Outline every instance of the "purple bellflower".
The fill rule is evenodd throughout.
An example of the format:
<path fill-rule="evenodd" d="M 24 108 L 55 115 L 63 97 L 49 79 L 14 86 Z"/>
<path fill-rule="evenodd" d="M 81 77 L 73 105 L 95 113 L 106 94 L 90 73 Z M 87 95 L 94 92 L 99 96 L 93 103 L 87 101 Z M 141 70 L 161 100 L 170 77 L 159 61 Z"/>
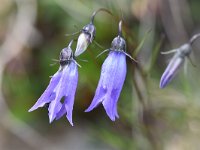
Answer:
<path fill-rule="evenodd" d="M 112 14 L 111 12 L 106 9 L 102 8 L 94 12 L 91 18 L 91 19 L 90 23 L 84 26 L 80 32 L 81 32 L 78 38 L 77 44 L 75 52 L 75 56 L 78 56 L 84 52 L 85 52 L 85 51 L 89 45 L 90 44 L 92 43 L 95 37 L 96 31 L 96 29 L 94 25 L 94 18 L 99 11 L 105 11 L 110 14 Z"/>
<path fill-rule="evenodd" d="M 71 41 L 67 48 L 62 49 L 62 50 L 60 54 L 60 58 L 59 63 L 60 61 L 60 67 L 58 71 L 53 75 L 48 86 L 44 92 L 35 104 L 29 111 L 30 112 L 36 110 L 37 108 L 45 106 L 45 104 L 48 104 L 49 117 L 49 121 L 50 123 L 55 119 L 57 120 L 66 114 L 66 116 L 71 125 L 73 126 L 72 118 L 72 114 L 74 102 L 75 94 L 77 86 L 78 78 L 78 70 L 77 63 L 73 58 L 73 53 L 71 47 L 72 41 Z M 60 102 L 63 97 L 64 102 Z"/>
<path fill-rule="evenodd" d="M 102 52 L 109 51 L 108 57 L 107 57 L 102 66 L 100 78 L 94 97 L 91 104 L 90 105 L 85 111 L 86 112 L 93 110 L 96 106 L 97 108 L 98 104 L 102 103 L 107 114 L 112 121 L 116 121 L 114 120 L 119 117 L 117 110 L 117 103 L 125 80 L 127 68 L 126 65 L 126 55 L 130 57 L 125 51 L 126 49 L 126 43 L 124 39 L 122 38 L 121 33 L 121 26 L 122 22 L 120 20 L 119 27 L 119 35 L 113 39 L 110 49 L 104 51 Z"/>
<path fill-rule="evenodd" d="M 195 40 L 199 37 L 200 37 L 200 34 L 197 34 L 193 36 L 189 42 L 176 49 L 171 50 L 166 52 L 162 52 L 162 54 L 166 54 L 175 53 L 173 57 L 170 61 L 161 78 L 160 83 L 160 88 L 165 88 L 171 81 L 176 75 L 180 68 L 183 64 L 185 60 L 185 57 L 187 57 L 191 62 L 193 64 L 189 56 L 192 50 L 192 45 Z"/>

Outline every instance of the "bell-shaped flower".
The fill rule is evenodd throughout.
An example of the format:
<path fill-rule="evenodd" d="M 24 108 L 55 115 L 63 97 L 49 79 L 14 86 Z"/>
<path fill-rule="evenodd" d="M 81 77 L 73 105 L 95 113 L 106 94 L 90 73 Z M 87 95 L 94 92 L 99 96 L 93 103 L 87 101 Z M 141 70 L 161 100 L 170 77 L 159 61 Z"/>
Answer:
<path fill-rule="evenodd" d="M 112 47 L 106 51 L 110 51 L 102 66 L 100 78 L 94 97 L 91 104 L 90 105 L 84 112 L 88 112 L 92 110 L 96 107 L 101 103 L 102 103 L 107 114 L 112 121 L 115 121 L 116 118 L 119 118 L 117 111 L 117 103 L 124 83 L 126 75 L 127 70 L 126 61 L 126 55 L 130 56 L 125 52 L 126 48 L 126 43 L 124 39 L 122 38 L 121 33 L 121 21 L 119 24 L 119 35 L 113 39 L 111 46 Z"/>
<path fill-rule="evenodd" d="M 46 103 L 47 105 L 48 103 L 49 119 L 50 124 L 54 119 L 58 119 L 64 115 L 66 114 L 66 116 L 71 125 L 73 126 L 72 118 L 72 114 L 74 102 L 75 94 L 77 86 L 78 80 L 78 69 L 76 61 L 73 58 L 73 54 L 71 48 L 71 46 L 72 42 L 71 41 L 68 47 L 63 49 L 60 54 L 60 67 L 58 71 L 53 75 L 48 86 L 44 92 L 35 104 L 29 111 L 30 112 L 35 110 L 40 107 L 44 107 Z M 61 100 L 62 99 L 65 101 L 61 102 Z"/>

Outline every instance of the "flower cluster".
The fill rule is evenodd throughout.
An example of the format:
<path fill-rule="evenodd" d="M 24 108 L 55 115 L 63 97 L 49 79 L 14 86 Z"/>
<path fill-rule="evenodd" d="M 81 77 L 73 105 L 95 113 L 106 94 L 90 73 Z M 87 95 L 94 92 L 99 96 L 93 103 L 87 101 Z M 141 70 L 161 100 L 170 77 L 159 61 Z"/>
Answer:
<path fill-rule="evenodd" d="M 73 126 L 72 118 L 72 114 L 75 96 L 78 80 L 78 64 L 75 60 L 75 58 L 85 52 L 87 48 L 93 41 L 95 36 L 96 30 L 94 23 L 94 18 L 96 14 L 100 11 L 105 11 L 112 15 L 113 14 L 109 11 L 103 8 L 93 13 L 90 23 L 83 27 L 78 38 L 77 44 L 74 56 L 71 48 L 72 40 L 69 44 L 68 47 L 63 49 L 60 54 L 60 67 L 58 71 L 53 75 L 48 86 L 44 92 L 35 104 L 29 111 L 30 112 L 36 110 L 37 108 L 45 106 L 48 103 L 49 119 L 50 124 L 55 118 L 57 120 L 66 114 L 66 116 L 71 125 Z M 112 121 L 119 117 L 117 111 L 117 102 L 119 97 L 125 80 L 126 74 L 126 56 L 133 58 L 125 52 L 126 50 L 126 43 L 122 36 L 122 21 L 120 21 L 119 26 L 119 35 L 112 40 L 111 48 L 105 51 L 110 51 L 107 58 L 103 64 L 100 78 L 98 86 L 93 100 L 86 112 L 90 111 L 94 108 L 100 103 L 102 103 L 105 109 L 107 114 Z M 64 102 L 61 102 L 63 98 Z"/>
<path fill-rule="evenodd" d="M 86 51 L 87 47 L 92 43 L 95 37 L 96 29 L 94 23 L 94 18 L 96 14 L 100 11 L 105 11 L 112 15 L 112 13 L 105 9 L 101 8 L 93 13 L 90 23 L 84 26 L 79 35 L 76 48 L 74 56 L 71 47 L 73 41 L 70 42 L 68 46 L 61 51 L 59 60 L 60 66 L 59 70 L 53 75 L 51 79 L 49 84 L 44 92 L 35 104 L 29 111 L 30 112 L 35 110 L 40 107 L 48 105 L 49 119 L 50 124 L 53 120 L 58 119 L 65 115 L 69 122 L 73 127 L 72 114 L 75 96 L 78 80 L 78 64 L 74 58 L 77 57 Z M 93 99 L 89 107 L 84 112 L 89 112 L 102 103 L 105 110 L 109 118 L 114 122 L 119 116 L 117 110 L 117 103 L 125 80 L 127 71 L 126 56 L 135 61 L 126 51 L 126 42 L 122 35 L 122 21 L 119 21 L 119 27 L 118 34 L 113 40 L 110 48 L 102 52 L 100 55 L 108 50 L 109 53 L 102 66 L 101 71 L 100 77 L 96 91 Z M 175 54 L 167 67 L 161 78 L 160 84 L 160 88 L 167 86 L 174 77 L 183 63 L 186 56 L 188 59 L 192 49 L 191 44 L 200 36 L 200 33 L 191 38 L 190 42 L 189 42 L 174 50 L 163 53 L 167 54 L 175 52 Z"/>

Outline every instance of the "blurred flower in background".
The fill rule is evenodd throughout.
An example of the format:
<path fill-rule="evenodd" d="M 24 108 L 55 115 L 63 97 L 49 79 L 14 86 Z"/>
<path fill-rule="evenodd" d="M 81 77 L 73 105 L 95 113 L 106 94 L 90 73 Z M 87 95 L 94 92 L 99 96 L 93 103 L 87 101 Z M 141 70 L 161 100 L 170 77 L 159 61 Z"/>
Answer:
<path fill-rule="evenodd" d="M 47 1 L 31 0 L 1 0 L 0 13 L 0 80 L 1 85 L 0 94 L 0 149 L 7 150 L 17 149 L 24 150 L 30 149 L 51 150 L 57 149 L 62 150 L 70 149 L 77 150 L 99 150 L 120 150 L 124 149 L 136 150 L 140 149 L 149 150 L 170 150 L 174 149 L 179 150 L 190 149 L 195 150 L 199 150 L 200 127 L 200 120 L 199 116 L 200 110 L 200 94 L 199 90 L 200 80 L 198 76 L 200 71 L 199 63 L 200 47 L 198 40 L 194 43 L 191 58 L 197 66 L 195 69 L 189 62 L 186 75 L 181 69 L 172 84 L 168 85 L 165 89 L 159 90 L 159 79 L 166 65 L 172 56 L 166 57 L 160 55 L 160 51 L 166 51 L 187 42 L 190 37 L 195 34 L 200 32 L 199 6 L 200 4 L 199 0 L 156 0 L 152 1 L 142 0 L 125 0 L 121 1 L 107 0 L 83 0 L 70 1 L 68 0 L 51 0 Z M 119 98 L 118 109 L 120 116 L 118 120 L 113 123 L 109 118 L 105 117 L 105 111 L 100 107 L 89 113 L 84 113 L 84 111 L 89 105 L 94 95 L 98 82 L 101 69 L 101 65 L 105 59 L 105 55 L 96 59 L 94 58 L 103 50 L 94 44 L 89 45 L 86 51 L 76 61 L 83 67 L 79 69 L 79 86 L 77 87 L 76 96 L 73 113 L 73 119 L 76 120 L 76 126 L 72 127 L 67 123 L 65 118 L 56 121 L 49 125 L 46 115 L 48 111 L 43 108 L 28 114 L 28 110 L 41 94 L 50 80 L 46 78 L 57 71 L 58 66 L 49 67 L 52 58 L 57 58 L 62 48 L 72 39 L 79 39 L 76 35 L 67 38 L 65 34 L 79 30 L 90 21 L 90 17 L 93 12 L 101 8 L 105 8 L 111 11 L 115 17 L 100 12 L 95 19 L 96 34 L 95 38 L 102 47 L 109 47 L 112 40 L 116 35 L 116 31 L 118 28 L 118 22 L 122 17 L 124 21 L 123 35 L 127 43 L 128 53 L 137 56 L 138 64 L 134 65 L 131 61 L 127 61 L 127 74 L 123 89 Z M 75 49 L 76 42 L 71 48 Z M 82 62 L 81 59 L 87 60 L 88 62 Z"/>
<path fill-rule="evenodd" d="M 200 34 L 195 34 L 190 40 L 189 42 L 184 44 L 178 48 L 165 52 L 160 53 L 163 54 L 168 54 L 175 53 L 171 60 L 170 61 L 168 65 L 161 78 L 160 83 L 160 88 L 163 88 L 167 86 L 175 76 L 176 74 L 180 69 L 184 62 L 186 58 L 187 57 L 191 64 L 195 67 L 195 64 L 194 66 L 193 62 L 190 57 L 190 53 L 192 52 L 192 44 L 199 38 Z M 186 69 L 185 71 L 187 71 Z"/>

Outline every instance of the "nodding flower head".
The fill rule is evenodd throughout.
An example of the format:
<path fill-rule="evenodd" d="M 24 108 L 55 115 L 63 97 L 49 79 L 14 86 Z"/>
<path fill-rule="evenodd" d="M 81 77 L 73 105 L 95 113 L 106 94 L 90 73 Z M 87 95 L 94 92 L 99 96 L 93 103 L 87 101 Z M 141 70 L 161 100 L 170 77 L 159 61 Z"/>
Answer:
<path fill-rule="evenodd" d="M 113 41 L 108 56 L 104 62 L 102 66 L 100 78 L 94 97 L 91 104 L 90 105 L 86 110 L 86 112 L 88 112 L 94 109 L 94 108 L 98 106 L 98 104 L 102 103 L 104 107 L 107 114 L 112 121 L 115 121 L 116 116 L 117 118 L 119 117 L 117 111 L 117 103 L 124 83 L 126 75 L 126 55 L 124 51 L 125 51 L 126 44 L 124 39 L 122 37 L 120 33 Z M 121 22 L 120 24 L 120 29 L 121 27 Z"/>
<path fill-rule="evenodd" d="M 82 28 L 81 33 L 78 38 L 77 45 L 75 53 L 75 56 L 79 56 L 81 54 L 86 50 L 89 45 L 90 44 L 91 44 L 94 39 L 96 33 L 96 29 L 93 23 L 92 22 L 83 27 L 83 30 Z"/>
<path fill-rule="evenodd" d="M 79 56 L 80 55 L 84 52 L 85 52 L 85 51 L 89 45 L 90 44 L 92 43 L 95 37 L 96 31 L 96 29 L 94 25 L 94 19 L 97 13 L 101 11 L 104 11 L 112 15 L 112 13 L 106 9 L 102 8 L 100 9 L 99 9 L 92 14 L 91 18 L 90 23 L 83 27 L 83 29 L 82 29 L 80 34 L 78 38 L 77 45 L 75 53 L 75 56 Z"/>
<path fill-rule="evenodd" d="M 186 56 L 187 57 L 189 58 L 189 56 L 192 50 L 192 45 L 195 40 L 200 37 L 200 34 L 198 34 L 194 35 L 191 39 L 190 42 L 187 43 L 178 48 L 167 52 L 163 52 L 163 54 L 168 54 L 173 53 L 175 52 L 174 56 L 173 56 L 164 72 L 161 78 L 160 83 L 160 88 L 163 88 L 167 86 L 176 75 L 178 71 L 179 71 L 181 66 L 182 66 Z"/>
<path fill-rule="evenodd" d="M 70 46 L 71 46 L 72 42 L 71 41 L 68 47 L 63 49 L 60 54 L 60 67 L 59 69 L 52 77 L 49 84 L 44 92 L 35 104 L 29 111 L 30 112 L 37 109 L 37 108 L 45 106 L 45 104 L 48 104 L 49 118 L 49 122 L 51 123 L 54 119 L 58 119 L 62 117 L 62 116 L 66 114 L 66 116 L 71 125 L 73 125 L 72 118 L 72 114 L 73 108 L 76 89 L 78 81 L 78 69 L 77 64 L 73 58 L 73 54 Z M 65 101 L 61 102 L 61 100 L 62 99 Z"/>

